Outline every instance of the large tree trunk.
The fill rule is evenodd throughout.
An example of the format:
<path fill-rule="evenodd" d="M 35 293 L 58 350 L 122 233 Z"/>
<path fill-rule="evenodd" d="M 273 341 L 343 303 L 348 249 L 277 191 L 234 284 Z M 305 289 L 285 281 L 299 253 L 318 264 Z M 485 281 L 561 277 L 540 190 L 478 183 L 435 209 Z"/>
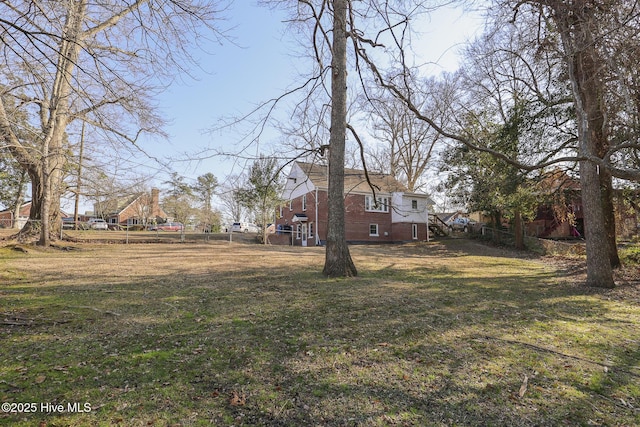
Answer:
<path fill-rule="evenodd" d="M 607 243 L 609 251 L 609 258 L 612 268 L 616 268 L 620 266 L 621 262 L 619 257 L 617 245 L 616 228 L 615 211 L 613 197 L 613 189 L 612 176 L 601 167 L 599 171 L 600 181 L 600 186 L 603 208 L 603 212 L 607 237 Z"/>
<path fill-rule="evenodd" d="M 591 26 L 595 18 L 584 8 L 567 6 L 558 2 L 555 6 L 555 19 L 561 35 L 575 102 L 578 128 L 579 146 L 579 154 L 586 157 L 597 156 L 600 147 L 607 147 L 603 106 L 604 96 L 599 75 L 600 63 L 592 35 Z M 580 164 L 580 177 L 585 227 L 587 262 L 587 286 L 611 288 L 615 286 L 610 259 L 609 240 L 607 234 L 601 188 L 601 180 L 598 168 L 594 163 L 583 160 Z"/>
<path fill-rule="evenodd" d="M 346 53 L 347 35 L 346 30 L 347 0 L 333 0 L 333 38 L 331 94 L 331 119 L 329 161 L 328 205 L 328 221 L 326 253 L 323 274 L 330 277 L 357 276 L 357 271 L 351 258 L 345 235 L 344 175 L 345 142 L 346 134 L 346 106 L 347 90 Z"/>

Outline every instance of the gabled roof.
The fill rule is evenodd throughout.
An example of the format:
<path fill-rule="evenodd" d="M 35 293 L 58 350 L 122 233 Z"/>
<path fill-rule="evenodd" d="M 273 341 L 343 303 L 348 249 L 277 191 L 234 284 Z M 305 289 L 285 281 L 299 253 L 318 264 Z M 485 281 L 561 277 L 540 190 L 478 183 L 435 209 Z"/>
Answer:
<path fill-rule="evenodd" d="M 369 182 L 374 186 L 375 190 L 388 193 L 397 192 L 406 192 L 407 188 L 395 178 L 388 174 L 372 172 L 368 172 L 369 183 L 364 170 L 345 168 L 345 193 L 371 193 L 371 188 Z M 328 166 L 312 163 L 296 162 L 297 166 L 301 169 L 316 188 L 327 190 L 328 184 Z"/>
<path fill-rule="evenodd" d="M 558 168 L 548 172 L 543 175 L 541 180 L 538 185 L 542 192 L 551 194 L 560 191 L 570 190 L 579 191 L 581 188 L 579 179 L 571 176 L 564 170 Z"/>
<path fill-rule="evenodd" d="M 115 211 L 111 213 L 116 215 L 121 213 L 139 199 L 146 194 L 142 192 L 128 197 L 117 198 L 116 205 L 114 210 Z"/>

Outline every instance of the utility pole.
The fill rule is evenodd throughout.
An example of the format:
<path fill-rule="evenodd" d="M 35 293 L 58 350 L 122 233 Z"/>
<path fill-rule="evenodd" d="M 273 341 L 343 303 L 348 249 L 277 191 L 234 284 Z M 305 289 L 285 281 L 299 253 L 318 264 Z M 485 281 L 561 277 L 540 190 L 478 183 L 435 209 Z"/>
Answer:
<path fill-rule="evenodd" d="M 74 217 L 74 229 L 77 230 L 78 228 L 79 212 L 79 203 L 81 188 L 82 179 L 81 179 L 83 156 L 84 145 L 85 127 L 85 121 L 83 120 L 81 132 L 79 155 L 77 174 L 76 189 L 75 194 Z"/>

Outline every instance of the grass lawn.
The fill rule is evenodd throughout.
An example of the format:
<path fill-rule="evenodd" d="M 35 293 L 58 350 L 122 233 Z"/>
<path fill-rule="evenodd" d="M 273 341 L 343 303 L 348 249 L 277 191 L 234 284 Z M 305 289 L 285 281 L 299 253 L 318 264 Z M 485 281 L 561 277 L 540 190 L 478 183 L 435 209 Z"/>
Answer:
<path fill-rule="evenodd" d="M 28 246 L 26 253 L 0 247 L 0 401 L 9 412 L 0 412 L 0 425 L 23 426 L 250 426 L 391 426 L 627 426 L 640 425 L 640 284 L 632 279 L 613 291 L 587 289 L 574 284 L 576 271 L 546 258 L 534 259 L 459 238 L 438 243 L 351 247 L 360 276 L 352 279 L 325 279 L 320 273 L 324 260 L 323 248 L 297 248 L 218 242 L 186 244 L 75 244 L 70 248 L 44 250 Z"/>

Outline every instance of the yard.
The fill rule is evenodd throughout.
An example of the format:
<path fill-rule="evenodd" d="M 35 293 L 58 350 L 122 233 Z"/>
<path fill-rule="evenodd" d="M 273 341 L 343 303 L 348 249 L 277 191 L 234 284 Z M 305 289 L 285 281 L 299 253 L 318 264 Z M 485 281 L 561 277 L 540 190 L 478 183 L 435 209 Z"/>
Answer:
<path fill-rule="evenodd" d="M 47 426 L 189 426 L 194 425 L 321 426 L 475 426 L 479 425 L 540 426 L 630 426 L 640 424 L 640 283 L 633 268 L 616 290 L 590 290 L 574 283 L 582 272 L 579 259 L 536 258 L 462 239 L 451 239 L 439 243 L 351 247 L 360 276 L 353 279 L 326 279 L 320 273 L 324 259 L 323 249 L 252 245 L 223 242 L 133 244 L 75 243 L 51 249 L 0 247 L 0 421 L 0 425 Z"/>

